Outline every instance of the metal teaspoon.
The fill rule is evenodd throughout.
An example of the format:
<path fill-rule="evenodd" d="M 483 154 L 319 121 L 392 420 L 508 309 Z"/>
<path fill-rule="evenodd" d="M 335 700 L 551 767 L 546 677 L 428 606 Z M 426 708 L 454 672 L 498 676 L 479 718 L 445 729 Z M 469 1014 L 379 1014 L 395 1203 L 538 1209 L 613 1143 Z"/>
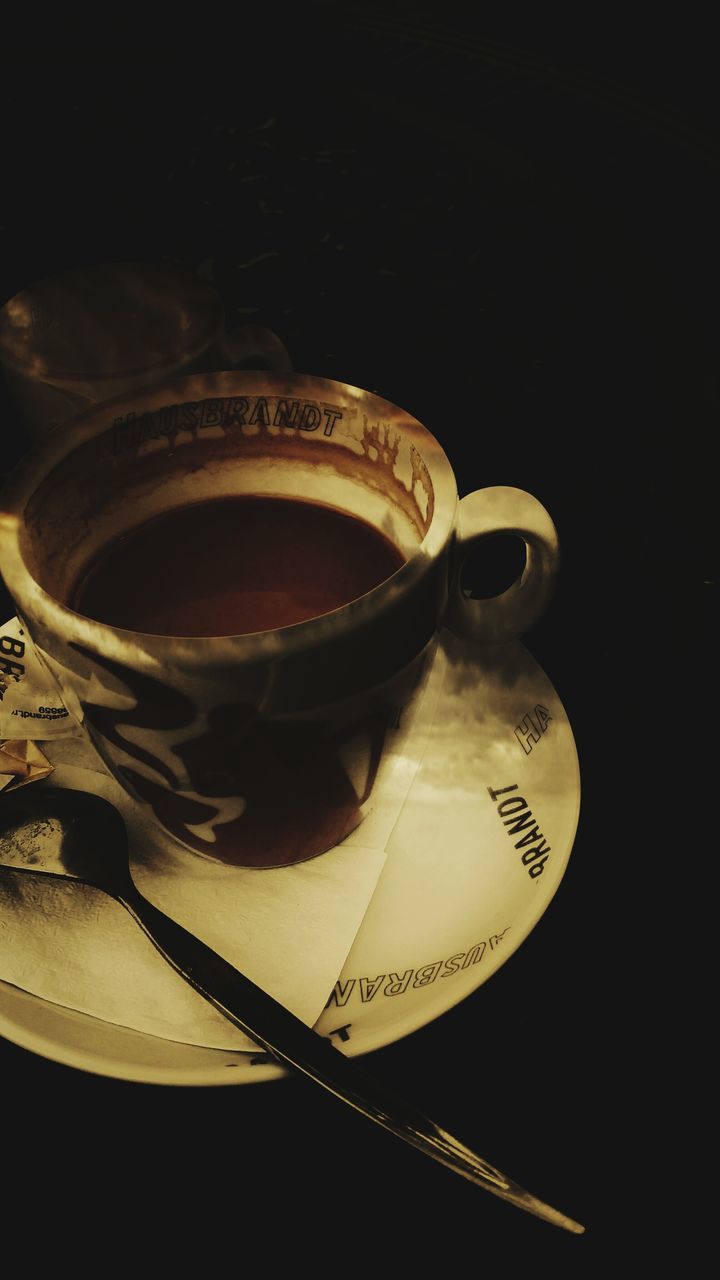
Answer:
<path fill-rule="evenodd" d="M 0 864 L 15 872 L 63 877 L 104 891 L 128 911 L 164 958 L 201 996 L 284 1066 L 310 1079 L 384 1128 L 477 1185 L 548 1222 L 579 1235 L 585 1228 L 524 1190 L 450 1134 L 377 1081 L 211 949 L 141 896 L 131 877 L 125 823 L 111 803 L 84 791 L 28 787 L 0 798 Z"/>

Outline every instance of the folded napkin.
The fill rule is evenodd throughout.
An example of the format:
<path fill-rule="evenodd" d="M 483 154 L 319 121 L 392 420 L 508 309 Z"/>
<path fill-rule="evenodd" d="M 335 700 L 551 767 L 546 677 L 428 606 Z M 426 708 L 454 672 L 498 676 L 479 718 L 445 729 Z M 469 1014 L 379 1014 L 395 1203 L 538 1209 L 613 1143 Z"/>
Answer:
<path fill-rule="evenodd" d="M 413 731 L 397 735 L 394 753 L 372 813 L 340 846 L 302 864 L 263 871 L 227 866 L 198 857 L 162 836 L 108 773 L 91 744 L 71 718 L 65 718 L 65 735 L 41 743 L 53 772 L 41 785 L 86 790 L 111 801 L 126 823 L 133 879 L 143 895 L 281 1002 L 309 1026 L 317 1021 L 335 984 L 372 897 L 385 862 L 387 842 L 416 773 L 439 690 L 439 670 L 431 667 L 412 711 Z M 35 876 L 0 866 L 0 978 L 48 1000 L 117 1024 L 171 1040 L 217 1048 L 252 1051 L 257 1047 L 174 972 L 123 908 L 103 892 L 59 879 Z M 38 703 L 26 675 L 23 692 L 24 706 L 59 706 L 56 693 L 52 702 Z M 25 759 L 35 759 L 37 742 L 25 749 Z"/>

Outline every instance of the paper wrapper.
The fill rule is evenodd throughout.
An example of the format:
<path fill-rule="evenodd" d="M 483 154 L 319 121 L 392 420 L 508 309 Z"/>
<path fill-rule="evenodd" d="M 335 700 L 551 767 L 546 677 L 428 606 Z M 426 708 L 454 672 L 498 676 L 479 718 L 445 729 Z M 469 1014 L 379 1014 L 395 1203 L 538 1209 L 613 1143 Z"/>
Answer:
<path fill-rule="evenodd" d="M 198 857 L 162 836 L 107 772 L 95 750 L 71 717 L 64 717 L 65 737 L 58 733 L 39 750 L 36 743 L 14 743 L 18 762 L 30 770 L 46 752 L 45 772 L 53 774 L 42 784 L 89 791 L 113 802 L 126 821 L 132 876 L 143 894 L 311 1026 L 317 1021 L 341 972 L 385 864 L 387 842 L 416 773 L 437 690 L 427 686 L 414 707 L 413 756 L 395 753 L 373 811 L 339 847 L 304 863 L 268 870 L 229 867 Z M 32 876 L 0 866 L 0 978 L 49 1001 L 152 1035 L 191 1044 L 255 1052 L 257 1047 L 174 972 L 123 908 L 103 892 L 51 877 Z M 24 709 L 60 705 L 57 697 L 40 703 L 32 687 L 33 674 L 45 668 L 30 665 L 27 646 L 23 658 L 27 670 L 20 687 Z M 12 686 L 9 714 L 15 723 L 21 699 Z M 33 728 L 42 722 L 29 716 L 24 723 Z M 16 621 L 13 634 L 25 643 Z"/>
<path fill-rule="evenodd" d="M 36 654 L 19 620 L 15 617 L 0 627 L 0 739 L 46 740 L 65 736 L 80 731 L 77 722 L 65 706 L 52 678 Z"/>
<path fill-rule="evenodd" d="M 8 792 L 31 782 L 40 780 L 46 777 L 53 771 L 53 767 L 47 757 L 40 749 L 36 743 L 26 740 L 11 740 L 0 741 L 0 792 Z"/>

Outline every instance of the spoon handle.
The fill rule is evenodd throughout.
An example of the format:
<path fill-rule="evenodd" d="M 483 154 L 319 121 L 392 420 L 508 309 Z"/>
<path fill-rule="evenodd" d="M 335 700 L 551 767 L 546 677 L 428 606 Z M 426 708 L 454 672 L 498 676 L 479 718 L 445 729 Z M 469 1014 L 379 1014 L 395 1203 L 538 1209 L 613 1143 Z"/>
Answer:
<path fill-rule="evenodd" d="M 579 1234 L 585 1228 L 521 1188 L 451 1135 L 370 1076 L 366 1072 L 202 942 L 154 906 L 131 883 L 117 897 L 170 965 L 223 1015 L 283 1065 L 307 1077 L 385 1129 L 486 1190 L 547 1221 Z"/>

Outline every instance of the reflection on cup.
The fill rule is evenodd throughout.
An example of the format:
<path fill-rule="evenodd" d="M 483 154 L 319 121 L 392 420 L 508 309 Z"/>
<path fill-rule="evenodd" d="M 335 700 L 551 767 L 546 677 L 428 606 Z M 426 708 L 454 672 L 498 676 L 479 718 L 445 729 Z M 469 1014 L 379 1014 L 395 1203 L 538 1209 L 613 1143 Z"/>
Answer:
<path fill-rule="evenodd" d="M 36 647 L 115 777 L 169 835 L 204 856 L 246 866 L 271 867 L 302 861 L 334 846 L 363 821 L 388 758 L 389 733 L 417 688 L 441 624 L 483 644 L 517 637 L 547 603 L 558 559 L 554 524 L 537 500 L 517 489 L 482 489 L 459 502 L 451 466 L 434 436 L 407 413 L 377 396 L 330 380 L 283 372 L 198 374 L 97 407 L 48 437 L 19 468 L 6 495 L 0 530 L 3 575 Z M 501 531 L 516 533 L 526 542 L 527 562 L 519 581 L 494 601 L 468 600 L 458 584 L 464 556 L 479 539 Z"/>

